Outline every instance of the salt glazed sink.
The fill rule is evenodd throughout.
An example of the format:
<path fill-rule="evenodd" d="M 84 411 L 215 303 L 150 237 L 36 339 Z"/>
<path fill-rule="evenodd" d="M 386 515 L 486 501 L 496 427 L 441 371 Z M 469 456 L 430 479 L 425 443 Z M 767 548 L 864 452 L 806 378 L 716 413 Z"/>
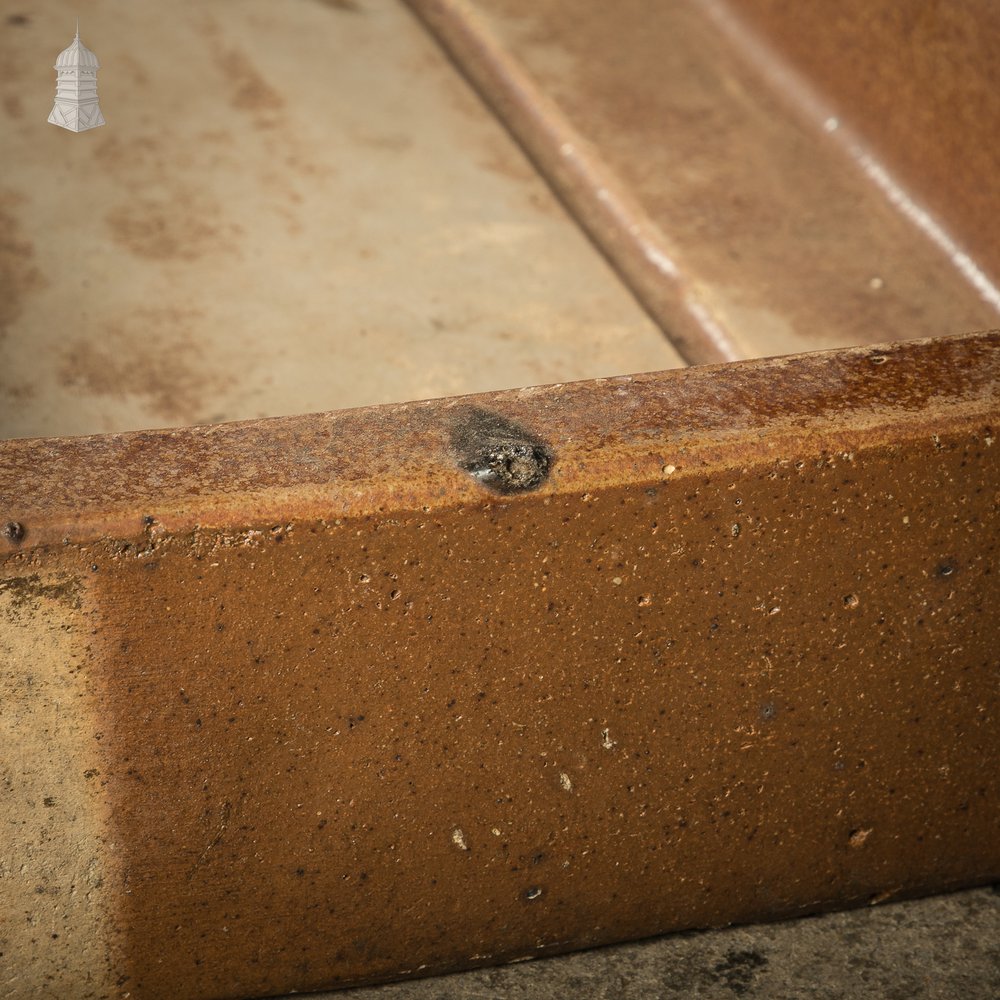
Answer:
<path fill-rule="evenodd" d="M 685 930 L 776 920 L 984 885 L 1000 878 L 997 650 L 1000 382 L 996 231 L 996 144 L 978 142 L 967 121 L 999 122 L 995 63 L 983 58 L 999 23 L 967 2 L 929 13 L 916 3 L 823 14 L 806 61 L 800 13 L 766 1 L 650 6 L 448 0 L 89 5 L 79 31 L 99 59 L 102 127 L 75 132 L 44 121 L 76 14 L 63 2 L 4 14 L 0 282 L 0 819 L 0 994 L 33 998 L 252 998 L 432 975 Z M 836 51 L 856 53 L 857 79 L 835 63 Z M 943 63 L 926 55 L 938 40 L 957 55 Z"/>

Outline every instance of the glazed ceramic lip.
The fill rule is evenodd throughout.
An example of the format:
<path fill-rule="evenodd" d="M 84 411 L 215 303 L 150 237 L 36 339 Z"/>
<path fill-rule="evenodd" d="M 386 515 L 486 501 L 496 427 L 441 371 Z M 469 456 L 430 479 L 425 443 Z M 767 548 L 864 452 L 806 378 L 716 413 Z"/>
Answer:
<path fill-rule="evenodd" d="M 723 468 L 756 465 L 779 453 L 809 447 L 844 455 L 890 443 L 932 422 L 945 426 L 991 410 L 995 390 L 995 332 L 593 380 L 442 399 L 196 427 L 58 439 L 20 439 L 1 442 L 0 486 L 8 500 L 0 523 L 14 523 L 36 549 L 108 538 L 125 540 L 208 529 L 285 524 L 289 515 L 326 520 L 377 515 L 386 509 L 436 511 L 457 504 L 486 501 L 497 492 L 476 470 L 489 465 L 491 453 L 516 444 L 543 456 L 534 467 L 546 466 L 543 480 L 508 502 L 523 502 L 528 495 L 583 494 L 594 488 L 644 483 L 651 488 Z"/>

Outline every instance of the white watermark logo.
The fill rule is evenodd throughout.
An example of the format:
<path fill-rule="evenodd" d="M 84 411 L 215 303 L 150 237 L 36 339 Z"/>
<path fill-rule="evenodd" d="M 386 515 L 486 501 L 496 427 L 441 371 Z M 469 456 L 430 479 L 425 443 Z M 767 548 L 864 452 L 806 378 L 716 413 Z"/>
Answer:
<path fill-rule="evenodd" d="M 99 63 L 95 54 L 83 45 L 79 36 L 79 22 L 77 22 L 76 36 L 71 44 L 58 55 L 54 68 L 57 74 L 56 98 L 47 122 L 75 132 L 80 132 L 103 125 L 105 121 L 99 106 L 96 79 Z"/>

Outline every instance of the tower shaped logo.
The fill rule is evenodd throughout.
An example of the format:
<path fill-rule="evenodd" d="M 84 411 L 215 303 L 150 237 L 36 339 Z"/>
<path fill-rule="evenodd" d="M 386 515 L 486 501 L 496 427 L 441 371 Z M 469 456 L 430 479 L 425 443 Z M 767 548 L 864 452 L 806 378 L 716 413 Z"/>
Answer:
<path fill-rule="evenodd" d="M 106 124 L 98 103 L 96 75 L 99 65 L 96 55 L 81 43 L 77 24 L 76 36 L 71 45 L 59 54 L 54 67 L 57 73 L 57 86 L 55 103 L 47 121 L 76 133 Z"/>

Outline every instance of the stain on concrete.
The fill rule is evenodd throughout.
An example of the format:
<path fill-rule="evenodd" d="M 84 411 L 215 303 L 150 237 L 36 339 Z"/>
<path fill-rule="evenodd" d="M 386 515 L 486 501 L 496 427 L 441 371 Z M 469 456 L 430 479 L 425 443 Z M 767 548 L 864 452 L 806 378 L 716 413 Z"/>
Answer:
<path fill-rule="evenodd" d="M 167 132 L 159 136 L 139 134 L 127 137 L 112 134 L 103 136 L 95 148 L 95 157 L 101 169 L 112 177 L 121 201 L 106 213 L 105 222 L 114 241 L 133 255 L 147 260 L 189 262 L 221 254 L 238 254 L 243 227 L 227 219 L 219 202 L 205 185 L 189 182 L 191 160 L 177 155 L 171 135 Z M 150 195 L 151 188 L 159 193 Z"/>
<path fill-rule="evenodd" d="M 142 173 L 148 182 L 148 171 L 161 167 L 164 162 L 162 143 L 155 137 L 150 135 L 134 135 L 127 138 L 111 133 L 103 136 L 95 148 L 94 155 L 104 170 L 113 171 L 124 168 L 129 172 Z"/>
<path fill-rule="evenodd" d="M 221 224 L 217 206 L 179 196 L 163 199 L 141 198 L 115 208 L 105 217 L 114 241 L 137 256 L 158 261 L 172 260 L 193 261 L 208 255 L 236 249 L 231 240 L 236 227 Z"/>
<path fill-rule="evenodd" d="M 318 3 L 339 12 L 356 14 L 363 13 L 363 9 L 361 3 L 356 0 L 317 0 Z"/>
<path fill-rule="evenodd" d="M 158 418 L 197 422 L 206 405 L 232 384 L 231 376 L 207 363 L 197 333 L 197 326 L 203 315 L 199 310 L 168 307 L 139 309 L 122 321 L 110 323 L 99 340 L 89 336 L 70 338 L 63 349 L 59 377 L 62 386 L 113 399 L 140 398 Z"/>
<path fill-rule="evenodd" d="M 138 87 L 148 87 L 150 84 L 150 79 L 141 62 L 134 57 L 128 54 L 119 54 L 117 58 L 122 67 L 128 70 L 133 84 Z"/>
<path fill-rule="evenodd" d="M 477 162 L 483 168 L 520 184 L 529 184 L 536 175 L 530 163 L 523 152 L 505 140 L 506 136 L 491 136 L 484 139 L 483 144 L 485 148 L 484 154 L 478 158 Z"/>
<path fill-rule="evenodd" d="M 768 963 L 768 959 L 755 949 L 731 950 L 711 968 L 710 976 L 714 981 L 723 984 L 736 996 L 743 996 L 753 987 L 756 976 Z"/>
<path fill-rule="evenodd" d="M 45 286 L 45 280 L 34 262 L 35 250 L 33 243 L 22 234 L 15 211 L 16 207 L 24 201 L 23 196 L 10 190 L 0 191 L 0 335 L 1 337 L 20 315 L 23 309 L 25 297 Z"/>
<path fill-rule="evenodd" d="M 255 112 L 279 110 L 284 107 L 284 100 L 257 71 L 252 61 L 239 49 L 228 49 L 219 53 L 218 60 L 223 71 L 232 88 L 230 100 L 231 106 L 239 110 Z"/>
<path fill-rule="evenodd" d="M 3 99 L 3 107 L 7 115 L 14 119 L 18 119 L 22 118 L 24 113 L 22 100 L 17 94 L 6 94 Z"/>

